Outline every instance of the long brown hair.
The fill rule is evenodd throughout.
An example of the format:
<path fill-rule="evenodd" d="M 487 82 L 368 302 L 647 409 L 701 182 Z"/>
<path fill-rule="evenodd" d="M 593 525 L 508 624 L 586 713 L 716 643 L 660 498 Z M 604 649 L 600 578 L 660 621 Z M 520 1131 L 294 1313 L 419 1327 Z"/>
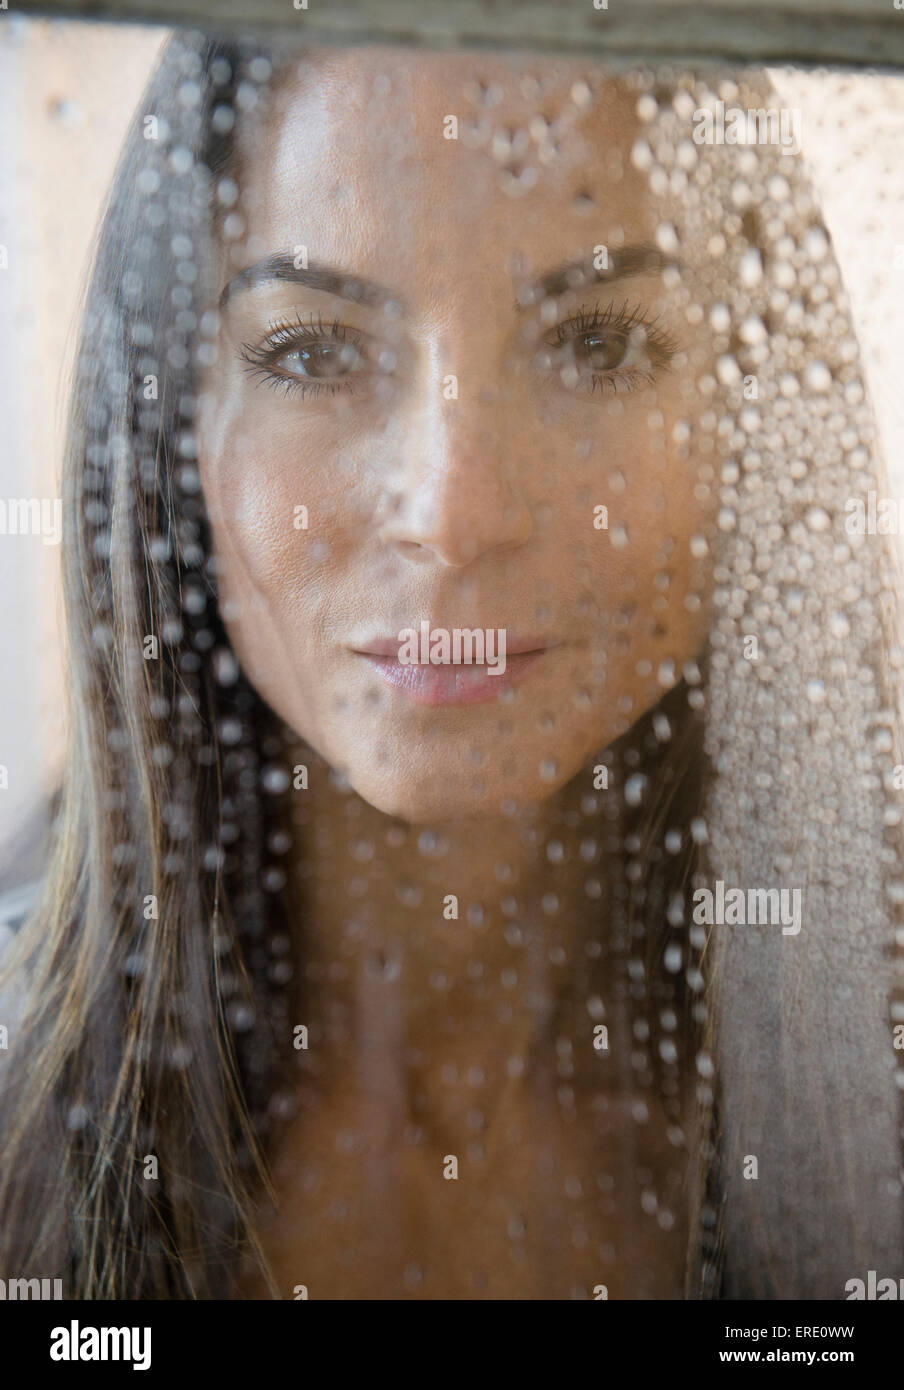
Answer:
<path fill-rule="evenodd" d="M 4 1096 L 7 1132 L 0 1184 L 3 1265 L 62 1273 L 67 1297 L 211 1297 L 224 1289 L 224 1273 L 250 1244 L 251 1190 L 264 1180 L 259 1149 L 266 1122 L 248 1103 L 270 1066 L 265 1036 L 281 1023 L 280 989 L 267 978 L 267 825 L 259 785 L 275 720 L 235 667 L 220 619 L 192 435 L 193 392 L 203 335 L 194 312 L 204 292 L 210 193 L 229 158 L 229 135 L 217 131 L 214 108 L 228 109 L 246 76 L 252 51 L 193 38 L 174 40 L 150 84 L 124 149 L 100 229 L 77 358 L 64 477 L 64 578 L 71 724 L 69 750 L 52 854 L 41 898 L 7 965 L 7 978 L 28 989 L 28 1008 L 5 1061 Z M 155 139 L 146 139 L 145 112 L 160 121 Z M 263 1015 L 255 1014 L 264 988 L 271 1002 Z"/>

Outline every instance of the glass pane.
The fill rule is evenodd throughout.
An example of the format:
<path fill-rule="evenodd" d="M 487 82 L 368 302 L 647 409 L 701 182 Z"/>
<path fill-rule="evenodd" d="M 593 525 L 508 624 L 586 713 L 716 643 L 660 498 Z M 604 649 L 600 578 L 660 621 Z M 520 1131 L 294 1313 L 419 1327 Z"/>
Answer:
<path fill-rule="evenodd" d="M 900 78 L 820 72 L 620 67 L 530 53 L 291 45 L 135 28 L 16 21 L 2 30 L 0 100 L 28 113 L 19 142 L 0 149 L 3 451 L 0 558 L 6 590 L 0 731 L 4 1141 L 0 1157 L 0 1265 L 64 1281 L 66 1297 L 440 1299 L 847 1298 L 852 1281 L 900 1277 L 900 861 L 899 647 L 904 233 Z"/>

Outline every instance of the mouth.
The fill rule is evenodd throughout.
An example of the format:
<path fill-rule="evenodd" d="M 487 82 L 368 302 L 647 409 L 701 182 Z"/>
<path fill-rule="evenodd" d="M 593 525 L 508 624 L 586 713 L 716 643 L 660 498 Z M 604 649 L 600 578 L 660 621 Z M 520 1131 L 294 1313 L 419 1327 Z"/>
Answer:
<path fill-rule="evenodd" d="M 416 704 L 435 707 L 472 705 L 497 700 L 502 692 L 516 687 L 543 658 L 561 644 L 538 636 L 508 640 L 498 662 L 440 663 L 429 661 L 403 662 L 400 658 L 400 641 L 392 638 L 370 639 L 352 648 L 353 653 L 369 663 L 371 667 L 386 683 Z"/>

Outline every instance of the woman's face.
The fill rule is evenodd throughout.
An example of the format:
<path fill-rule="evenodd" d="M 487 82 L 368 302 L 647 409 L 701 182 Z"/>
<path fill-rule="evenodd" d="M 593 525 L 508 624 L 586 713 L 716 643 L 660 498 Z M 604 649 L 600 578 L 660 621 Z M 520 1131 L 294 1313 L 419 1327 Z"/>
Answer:
<path fill-rule="evenodd" d="M 203 389 L 199 421 L 202 479 L 214 533 L 222 614 L 245 672 L 268 703 L 375 807 L 413 822 L 491 815 L 548 798 L 653 705 L 700 650 L 706 628 L 707 565 L 702 540 L 713 510 L 713 454 L 704 450 L 695 405 L 702 346 L 684 271 L 669 267 L 675 251 L 631 153 L 639 132 L 632 94 L 570 63 L 523 62 L 373 51 L 316 55 L 274 88 L 263 125 L 245 117 L 234 184 L 220 184 L 224 216 L 220 337 Z"/>

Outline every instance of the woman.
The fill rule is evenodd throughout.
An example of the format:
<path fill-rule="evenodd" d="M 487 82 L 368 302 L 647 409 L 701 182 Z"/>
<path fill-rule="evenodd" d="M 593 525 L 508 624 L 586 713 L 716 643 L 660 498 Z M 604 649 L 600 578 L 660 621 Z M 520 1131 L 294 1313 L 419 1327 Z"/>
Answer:
<path fill-rule="evenodd" d="M 876 487 L 873 436 L 837 270 L 811 194 L 781 147 L 698 144 L 699 111 L 720 100 L 745 111 L 770 105 L 764 91 L 696 78 L 613 77 L 578 63 L 388 52 L 288 54 L 182 36 L 172 41 L 135 119 L 103 223 L 83 328 L 65 484 L 73 730 L 47 885 L 7 964 L 29 992 L 3 1064 L 6 1114 L 0 1209 L 4 1266 L 64 1272 L 67 1297 L 496 1298 L 845 1297 L 845 1281 L 868 1267 L 899 1275 L 901 1222 L 892 996 L 900 878 L 890 666 L 891 590 L 877 538 L 846 535 L 845 501 Z"/>

